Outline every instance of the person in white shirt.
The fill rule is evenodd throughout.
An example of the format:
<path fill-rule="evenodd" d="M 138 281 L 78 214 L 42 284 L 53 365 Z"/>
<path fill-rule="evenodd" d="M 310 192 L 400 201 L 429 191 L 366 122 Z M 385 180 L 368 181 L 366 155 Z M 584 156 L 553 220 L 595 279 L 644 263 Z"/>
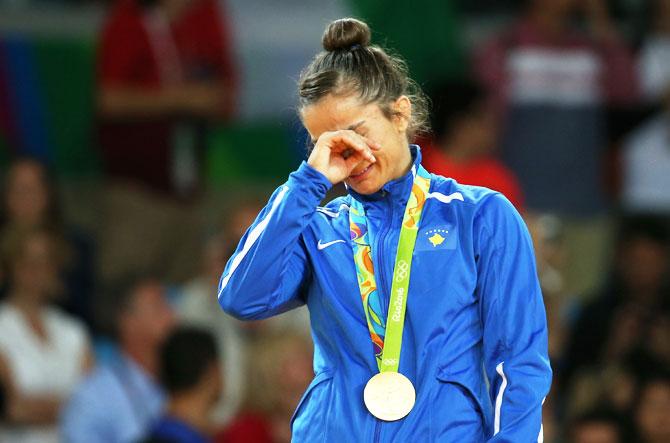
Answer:
<path fill-rule="evenodd" d="M 159 383 L 159 350 L 175 325 L 175 316 L 168 300 L 165 286 L 153 276 L 140 274 L 126 276 L 109 289 L 107 296 L 100 301 L 100 319 L 112 334 L 117 346 L 114 353 L 78 385 L 61 413 L 60 428 L 61 441 L 65 443 L 137 443 L 160 417 L 165 405 L 165 395 Z"/>
<path fill-rule="evenodd" d="M 651 213 L 670 217 L 670 195 L 667 191 L 670 187 L 670 97 L 667 98 L 666 111 L 654 117 L 634 131 L 624 144 L 622 156 L 623 170 L 622 207 L 626 212 L 641 213 Z"/>
<path fill-rule="evenodd" d="M 622 157 L 622 186 L 621 205 L 626 212 L 639 213 L 649 213 L 670 217 L 670 195 L 667 191 L 670 187 L 670 111 L 670 0 L 653 0 L 652 5 L 653 27 L 640 52 L 638 67 L 641 87 L 644 97 L 648 103 L 662 106 L 661 111 L 635 129 L 623 144 Z"/>
<path fill-rule="evenodd" d="M 6 367 L 3 383 L 7 388 L 6 420 L 0 427 L 0 441 L 18 443 L 58 443 L 57 419 L 61 405 L 68 397 L 77 383 L 92 363 L 88 336 L 83 325 L 72 317 L 51 306 L 50 301 L 62 290 L 62 284 L 59 280 L 59 267 L 64 261 L 56 237 L 42 229 L 15 229 L 5 233 L 1 243 L 3 263 L 9 282 L 7 297 L 0 305 L 0 363 Z"/>
<path fill-rule="evenodd" d="M 646 100 L 653 102 L 659 102 L 665 94 L 669 92 L 670 80 L 670 0 L 654 0 L 652 4 L 653 8 L 653 28 L 643 45 L 640 52 L 638 67 L 641 90 Z"/>

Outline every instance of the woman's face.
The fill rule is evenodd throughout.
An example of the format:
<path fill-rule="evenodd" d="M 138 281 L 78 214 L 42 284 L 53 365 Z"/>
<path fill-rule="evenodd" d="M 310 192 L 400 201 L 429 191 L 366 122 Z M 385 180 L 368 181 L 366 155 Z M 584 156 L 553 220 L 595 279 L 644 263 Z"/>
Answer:
<path fill-rule="evenodd" d="M 154 281 L 145 281 L 134 289 L 130 306 L 125 312 L 121 319 L 121 330 L 124 337 L 128 337 L 132 340 L 153 346 L 158 346 L 163 343 L 176 324 L 176 318 L 175 313 L 167 298 L 165 287 L 161 283 Z"/>
<path fill-rule="evenodd" d="M 356 95 L 336 96 L 330 94 L 313 104 L 302 109 L 303 122 L 311 137 L 312 142 L 316 143 L 319 137 L 325 132 L 349 129 L 377 143 L 382 149 L 372 152 L 377 161 L 372 164 L 368 161 L 364 160 L 356 166 L 345 182 L 350 187 L 360 194 L 372 194 L 380 190 L 384 184 L 405 174 L 411 166 L 411 155 L 408 148 L 407 135 L 407 128 L 411 111 L 411 105 L 408 98 L 403 96 L 391 104 L 392 109 L 402 115 L 388 119 L 376 103 L 362 104 Z"/>
<path fill-rule="evenodd" d="M 35 234 L 25 241 L 21 254 L 13 265 L 13 286 L 21 296 L 34 297 L 43 301 L 59 293 L 60 285 L 55 255 L 55 246 L 53 241 L 49 236 L 42 234 Z"/>
<path fill-rule="evenodd" d="M 19 224 L 33 226 L 39 224 L 46 215 L 49 203 L 48 190 L 46 189 L 44 173 L 40 166 L 32 162 L 20 162 L 12 167 L 9 173 L 6 198 L 6 205 L 9 218 L 13 221 Z"/>

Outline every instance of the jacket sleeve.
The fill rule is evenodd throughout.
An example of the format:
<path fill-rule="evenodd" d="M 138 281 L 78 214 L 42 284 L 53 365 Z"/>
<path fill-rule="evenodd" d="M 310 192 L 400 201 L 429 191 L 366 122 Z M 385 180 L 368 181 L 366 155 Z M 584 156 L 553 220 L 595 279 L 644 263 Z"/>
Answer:
<path fill-rule="evenodd" d="M 276 315 L 301 305 L 304 301 L 300 296 L 300 289 L 308 279 L 311 271 L 308 264 L 305 248 L 301 235 L 316 213 L 315 208 L 325 196 L 331 185 L 327 178 L 304 162 L 299 169 L 290 175 L 288 181 L 274 192 L 266 206 L 242 238 L 235 252 L 227 263 L 219 284 L 218 299 L 221 306 L 226 312 L 240 319 L 261 319 Z"/>
<path fill-rule="evenodd" d="M 538 281 L 532 243 L 524 222 L 508 200 L 500 194 L 494 194 L 484 201 L 475 222 L 475 231 L 478 235 L 479 244 L 475 244 L 477 258 L 478 278 L 477 289 L 479 297 L 483 330 L 484 363 L 487 376 L 490 383 L 489 394 L 494 408 L 493 435 L 489 442 L 542 442 L 542 405 L 550 387 L 552 375 L 548 354 L 546 314 Z"/>

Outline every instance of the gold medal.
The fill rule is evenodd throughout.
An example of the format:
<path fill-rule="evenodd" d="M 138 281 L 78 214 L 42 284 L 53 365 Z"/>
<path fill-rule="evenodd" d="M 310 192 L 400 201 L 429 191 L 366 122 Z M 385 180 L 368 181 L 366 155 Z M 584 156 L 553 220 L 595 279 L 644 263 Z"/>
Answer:
<path fill-rule="evenodd" d="M 368 382 L 365 387 L 363 395 L 365 404 L 370 413 L 381 420 L 388 421 L 394 421 L 402 419 L 410 412 L 414 405 L 416 397 L 415 390 L 410 380 L 403 375 L 397 372 L 381 372 L 372 377 Z"/>

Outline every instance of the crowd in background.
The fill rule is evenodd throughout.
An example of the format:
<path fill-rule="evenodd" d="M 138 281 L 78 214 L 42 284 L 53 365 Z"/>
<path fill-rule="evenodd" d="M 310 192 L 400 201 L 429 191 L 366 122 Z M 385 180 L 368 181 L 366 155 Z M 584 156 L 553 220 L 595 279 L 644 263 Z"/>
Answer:
<path fill-rule="evenodd" d="M 302 308 L 266 321 L 241 323 L 225 315 L 217 305 L 216 288 L 227 259 L 265 201 L 255 191 L 232 194 L 222 215 L 204 219 L 198 208 L 201 193 L 202 147 L 208 124 L 228 121 L 234 114 L 239 77 L 230 47 L 230 29 L 214 0 L 119 0 L 110 10 L 100 37 L 97 59 L 97 146 L 105 169 L 101 223 L 94 233 L 72 225 L 59 200 L 59 183 L 45 164 L 31 157 L 17 157 L 3 173 L 0 216 L 0 442 L 217 442 L 282 443 L 290 441 L 290 420 L 312 376 L 308 313 Z M 650 0 L 649 27 L 639 43 L 625 37 L 603 0 L 527 0 L 512 23 L 470 53 L 468 76 L 438 79 L 425 87 L 433 105 L 432 132 L 420 138 L 426 169 L 466 184 L 486 186 L 504 193 L 524 216 L 533 237 L 550 330 L 549 345 L 555 382 L 544 406 L 544 433 L 546 442 L 606 443 L 670 441 L 670 23 L 670 0 Z"/>

